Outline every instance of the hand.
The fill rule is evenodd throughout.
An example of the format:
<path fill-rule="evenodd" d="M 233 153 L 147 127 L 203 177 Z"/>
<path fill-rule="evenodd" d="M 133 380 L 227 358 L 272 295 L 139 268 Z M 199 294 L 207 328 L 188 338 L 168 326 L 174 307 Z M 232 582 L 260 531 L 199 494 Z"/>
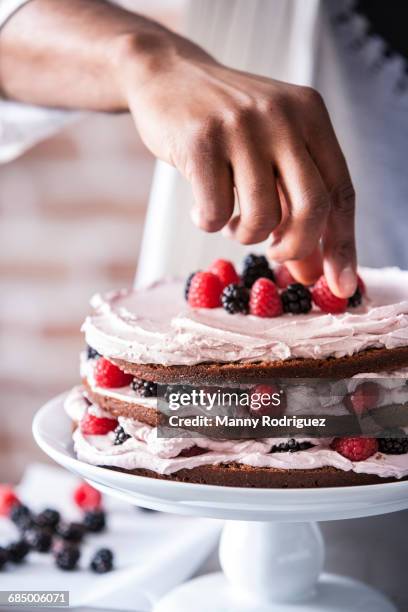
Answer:
<path fill-rule="evenodd" d="M 299 281 L 312 282 L 324 271 L 332 291 L 340 297 L 349 297 L 356 288 L 356 256 L 354 230 L 354 192 L 348 169 L 321 96 L 311 88 L 296 86 L 230 69 L 218 63 L 193 44 L 177 36 L 174 50 L 161 49 L 161 59 L 150 63 L 141 85 L 140 74 L 140 48 L 134 51 L 131 44 L 126 47 L 126 60 L 121 63 L 121 78 L 127 100 L 143 140 L 154 155 L 176 167 L 191 183 L 195 201 L 192 217 L 197 226 L 210 233 L 223 229 L 243 244 L 257 243 L 271 237 L 269 255 L 273 260 L 286 261 L 292 273 Z M 233 216 L 235 189 L 239 204 L 239 215 Z M 135 73 L 133 53 L 138 56 L 137 78 Z"/>

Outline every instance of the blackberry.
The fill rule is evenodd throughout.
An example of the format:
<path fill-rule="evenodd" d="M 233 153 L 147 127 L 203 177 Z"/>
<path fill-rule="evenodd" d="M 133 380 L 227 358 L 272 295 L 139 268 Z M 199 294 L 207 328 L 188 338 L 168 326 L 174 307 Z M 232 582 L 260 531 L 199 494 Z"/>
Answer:
<path fill-rule="evenodd" d="M 247 314 L 249 311 L 249 292 L 247 288 L 237 284 L 230 284 L 224 288 L 221 297 L 221 301 L 224 308 L 230 314 L 240 313 Z"/>
<path fill-rule="evenodd" d="M 100 353 L 98 353 L 95 349 L 88 345 L 87 346 L 87 358 L 88 360 L 95 359 L 101 357 Z"/>
<path fill-rule="evenodd" d="M 298 442 L 294 439 L 290 439 L 285 443 L 281 443 L 272 447 L 271 452 L 294 452 L 306 450 L 312 448 L 314 445 L 309 442 Z"/>
<path fill-rule="evenodd" d="M 52 536 L 50 532 L 43 529 L 33 528 L 27 531 L 24 536 L 25 540 L 32 550 L 42 553 L 48 552 L 50 550 L 52 542 Z"/>
<path fill-rule="evenodd" d="M 60 516 L 59 512 L 51 508 L 47 508 L 35 517 L 34 521 L 37 526 L 41 528 L 47 528 L 51 530 L 55 530 L 58 525 L 60 520 Z"/>
<path fill-rule="evenodd" d="M 253 254 L 249 254 L 244 260 L 243 266 L 242 279 L 244 286 L 248 288 L 251 288 L 255 281 L 260 277 L 267 278 L 273 281 L 275 280 L 274 274 L 270 267 L 266 257 Z"/>
<path fill-rule="evenodd" d="M 188 300 L 188 296 L 191 283 L 193 278 L 196 273 L 200 271 L 199 269 L 198 271 L 192 272 L 187 278 L 185 283 L 184 292 L 184 296 L 186 301 Z"/>
<path fill-rule="evenodd" d="M 70 571 L 75 569 L 80 557 L 80 553 L 79 549 L 75 546 L 70 545 L 66 545 L 59 548 L 59 549 L 55 554 L 55 562 L 58 567 L 63 570 Z"/>
<path fill-rule="evenodd" d="M 281 297 L 284 312 L 288 313 L 297 314 L 306 313 L 310 311 L 312 307 L 312 300 L 310 290 L 300 283 L 292 283 L 282 292 Z"/>
<path fill-rule="evenodd" d="M 114 441 L 114 445 L 119 445 L 123 444 L 126 440 L 130 438 L 131 436 L 127 434 L 124 430 L 122 426 L 118 425 L 115 429 L 114 431 L 115 437 Z"/>
<path fill-rule="evenodd" d="M 2 547 L 0 547 L 0 570 L 1 570 L 8 560 L 8 555 L 6 549 L 5 549 Z"/>
<path fill-rule="evenodd" d="M 93 557 L 91 561 L 90 566 L 91 570 L 97 573 L 107 573 L 113 569 L 113 552 L 109 549 L 105 548 L 97 551 Z"/>
<path fill-rule="evenodd" d="M 348 306 L 352 308 L 355 308 L 361 305 L 362 301 L 362 295 L 361 291 L 359 287 L 357 287 L 353 295 L 349 298 L 348 299 Z"/>
<path fill-rule="evenodd" d="M 397 455 L 404 454 L 408 453 L 408 438 L 399 437 L 385 437 L 378 439 L 378 447 L 379 451 L 386 454 Z M 401 433 L 404 434 L 404 433 L 401 429 Z"/>
<path fill-rule="evenodd" d="M 84 526 L 80 523 L 74 522 L 69 523 L 59 523 L 57 530 L 57 534 L 64 540 L 70 542 L 75 542 L 77 543 L 81 541 L 84 535 Z"/>
<path fill-rule="evenodd" d="M 133 390 L 143 397 L 157 397 L 157 384 L 153 382 L 141 379 L 134 378 L 131 384 Z"/>
<path fill-rule="evenodd" d="M 12 521 L 17 527 L 21 532 L 29 528 L 33 525 L 33 519 L 30 511 L 28 507 L 22 504 L 18 504 L 13 506 L 10 512 L 9 516 Z"/>
<path fill-rule="evenodd" d="M 24 540 L 19 540 L 11 543 L 6 547 L 6 551 L 9 561 L 15 564 L 19 564 L 23 562 L 30 550 L 28 543 Z"/>
<path fill-rule="evenodd" d="M 105 513 L 101 510 L 95 510 L 93 511 L 89 511 L 85 513 L 84 518 L 83 524 L 86 530 L 93 533 L 98 533 L 104 530 L 106 526 L 106 522 Z"/>

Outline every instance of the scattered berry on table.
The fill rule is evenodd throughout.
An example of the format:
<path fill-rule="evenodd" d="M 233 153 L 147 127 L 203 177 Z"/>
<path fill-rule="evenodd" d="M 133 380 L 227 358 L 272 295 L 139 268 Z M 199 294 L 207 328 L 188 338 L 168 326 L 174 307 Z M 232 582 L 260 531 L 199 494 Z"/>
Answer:
<path fill-rule="evenodd" d="M 104 548 L 97 551 L 93 557 L 91 561 L 90 566 L 91 570 L 97 573 L 107 573 L 113 569 L 113 554 L 111 550 L 106 548 Z"/>
<path fill-rule="evenodd" d="M 78 563 L 80 557 L 80 553 L 79 549 L 75 546 L 70 545 L 66 545 L 60 547 L 55 554 L 54 558 L 56 564 L 60 569 L 70 571 L 75 569 Z"/>
<path fill-rule="evenodd" d="M 299 442 L 295 439 L 290 439 L 284 443 L 283 442 L 273 446 L 270 452 L 274 453 L 277 452 L 295 452 L 307 450 L 314 446 L 312 443 L 307 441 Z"/>
<path fill-rule="evenodd" d="M 346 437 L 342 438 L 335 438 L 331 444 L 331 448 L 343 456 L 352 461 L 363 461 L 375 454 L 378 450 L 378 442 L 376 438 L 360 437 Z"/>
<path fill-rule="evenodd" d="M 133 390 L 143 397 L 157 397 L 157 383 L 141 379 L 134 378 L 132 381 L 131 386 Z"/>
<path fill-rule="evenodd" d="M 112 431 L 117 427 L 118 423 L 117 419 L 105 418 L 104 416 L 103 418 L 97 417 L 89 413 L 87 413 L 80 422 L 80 428 L 82 432 L 87 435 L 104 435 Z"/>
<path fill-rule="evenodd" d="M 2 569 L 7 562 L 8 560 L 8 555 L 6 549 L 0 546 L 0 570 Z"/>
<path fill-rule="evenodd" d="M 242 281 L 247 288 L 251 288 L 258 278 L 266 278 L 272 281 L 275 280 L 274 272 L 272 271 L 266 258 L 262 255 L 249 254 L 249 255 L 245 257 L 243 264 Z"/>
<path fill-rule="evenodd" d="M 339 314 L 346 311 L 348 300 L 344 298 L 340 298 L 334 295 L 329 288 L 325 277 L 321 276 L 312 289 L 312 297 L 314 302 L 323 312 L 335 314 Z"/>
<path fill-rule="evenodd" d="M 238 284 L 240 281 L 239 275 L 237 273 L 234 266 L 229 260 L 218 259 L 212 263 L 208 270 L 210 272 L 216 275 L 219 279 L 221 283 L 223 288 L 231 284 Z"/>
<path fill-rule="evenodd" d="M 199 272 L 201 272 L 201 270 L 198 270 L 198 271 L 190 273 L 186 280 L 184 288 L 184 297 L 187 302 L 190 288 L 191 282 L 194 276 Z"/>
<path fill-rule="evenodd" d="M 95 349 L 88 345 L 87 346 L 87 360 L 94 359 L 101 357 L 100 353 Z"/>
<path fill-rule="evenodd" d="M 47 508 L 40 513 L 36 515 L 34 521 L 37 526 L 41 528 L 47 528 L 51 530 L 55 530 L 60 520 L 60 514 L 56 509 Z"/>
<path fill-rule="evenodd" d="M 85 482 L 77 486 L 74 491 L 73 496 L 75 502 L 77 506 L 85 510 L 89 510 L 98 508 L 101 504 L 102 500 L 102 496 L 100 492 L 89 484 Z"/>
<path fill-rule="evenodd" d="M 221 296 L 222 305 L 227 312 L 231 314 L 241 313 L 246 315 L 249 311 L 249 289 L 238 284 L 229 284 L 224 289 Z"/>
<path fill-rule="evenodd" d="M 44 553 L 49 551 L 51 547 L 52 541 L 52 536 L 50 532 L 43 529 L 35 528 L 31 528 L 25 532 L 24 538 L 31 550 L 38 552 Z"/>
<path fill-rule="evenodd" d="M 15 542 L 10 543 L 6 548 L 7 555 L 9 561 L 15 564 L 19 564 L 23 562 L 30 550 L 28 543 L 22 539 Z"/>
<path fill-rule="evenodd" d="M 115 434 L 114 445 L 121 445 L 132 436 L 126 433 L 122 426 L 118 425 L 114 431 Z"/>
<path fill-rule="evenodd" d="M 304 314 L 309 312 L 312 307 L 312 297 L 309 289 L 300 283 L 293 283 L 288 285 L 287 289 L 281 293 L 281 298 L 284 312 L 295 314 Z"/>
<path fill-rule="evenodd" d="M 404 454 L 408 453 L 408 438 L 404 437 L 384 437 L 378 439 L 379 451 L 385 454 L 397 455 Z M 400 434 L 405 435 L 403 429 Z"/>
<path fill-rule="evenodd" d="M 9 516 L 11 510 L 14 505 L 21 504 L 14 490 L 10 485 L 4 484 L 0 484 L 0 516 Z"/>
<path fill-rule="evenodd" d="M 98 533 L 104 530 L 106 526 L 106 519 L 105 514 L 103 510 L 94 510 L 92 511 L 87 511 L 84 516 L 83 523 L 85 529 L 90 532 L 94 533 Z"/>
<path fill-rule="evenodd" d="M 361 415 L 375 407 L 378 402 L 380 394 L 380 388 L 374 381 L 365 381 L 358 386 L 353 393 L 348 394 L 343 398 L 343 403 L 349 411 Z"/>
<path fill-rule="evenodd" d="M 287 286 L 296 282 L 286 266 L 286 265 L 282 264 L 273 269 L 275 278 L 275 282 L 277 286 L 281 289 L 285 289 Z"/>
<path fill-rule="evenodd" d="M 188 297 L 188 302 L 191 307 L 198 308 L 215 308 L 220 306 L 220 300 L 223 287 L 218 277 L 214 274 L 210 272 L 199 272 L 194 275 L 191 281 Z"/>
<path fill-rule="evenodd" d="M 283 396 L 281 396 L 279 392 L 280 390 L 278 386 L 274 384 L 263 384 L 263 383 L 254 386 L 251 390 L 251 401 L 249 409 L 251 413 L 261 416 L 280 416 L 284 410 L 286 403 Z M 277 395 L 279 399 L 277 403 Z"/>
<path fill-rule="evenodd" d="M 22 504 L 15 504 L 10 511 L 9 517 L 16 526 L 22 531 L 29 528 L 33 525 L 33 520 L 31 512 L 28 507 Z"/>
<path fill-rule="evenodd" d="M 122 371 L 113 363 L 101 356 L 96 362 L 94 370 L 94 378 L 96 385 L 106 388 L 117 388 L 126 386 L 130 384 L 133 378 L 133 376 Z"/>
<path fill-rule="evenodd" d="M 264 278 L 259 278 L 253 285 L 250 294 L 249 310 L 251 314 L 260 317 L 275 317 L 281 315 L 283 310 L 281 300 L 276 285 L 271 280 Z"/>
<path fill-rule="evenodd" d="M 85 532 L 85 528 L 81 523 L 73 522 L 69 523 L 63 522 L 58 525 L 57 532 L 60 538 L 69 542 L 74 542 L 78 543 L 82 540 Z"/>

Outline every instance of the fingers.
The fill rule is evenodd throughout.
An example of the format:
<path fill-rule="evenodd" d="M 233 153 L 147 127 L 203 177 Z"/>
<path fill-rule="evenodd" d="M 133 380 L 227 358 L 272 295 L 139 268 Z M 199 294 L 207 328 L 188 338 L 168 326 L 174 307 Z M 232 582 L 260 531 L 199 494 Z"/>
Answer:
<path fill-rule="evenodd" d="M 340 297 L 348 297 L 353 294 L 357 286 L 356 267 L 355 222 L 355 194 L 345 159 L 338 142 L 327 111 L 322 102 L 311 114 L 311 119 L 308 130 L 305 134 L 310 152 L 318 167 L 323 180 L 330 194 L 331 205 L 326 227 L 323 237 L 324 272 L 330 288 L 334 294 Z"/>
<path fill-rule="evenodd" d="M 317 247 L 311 254 L 302 260 L 295 260 L 286 262 L 286 265 L 295 280 L 305 285 L 313 285 L 323 273 L 323 264 L 322 253 L 320 247 Z"/>
<path fill-rule="evenodd" d="M 228 234 L 243 244 L 252 244 L 261 242 L 267 239 L 271 232 L 279 225 L 281 218 L 281 210 L 272 163 L 266 155 L 262 156 L 259 151 L 247 144 L 246 148 L 240 148 L 239 154 L 233 158 L 234 182 L 237 192 L 240 210 L 240 214 L 232 219 L 228 225 Z"/>
<path fill-rule="evenodd" d="M 278 261 L 305 260 L 318 248 L 321 237 L 323 235 L 330 207 L 330 198 L 320 175 L 312 159 L 304 146 L 300 145 L 295 147 L 285 147 L 279 153 L 276 162 L 279 172 L 279 181 L 283 191 L 287 209 L 284 220 L 273 234 L 273 241 L 269 250 L 270 257 Z M 300 266 L 299 270 L 305 267 Z"/>

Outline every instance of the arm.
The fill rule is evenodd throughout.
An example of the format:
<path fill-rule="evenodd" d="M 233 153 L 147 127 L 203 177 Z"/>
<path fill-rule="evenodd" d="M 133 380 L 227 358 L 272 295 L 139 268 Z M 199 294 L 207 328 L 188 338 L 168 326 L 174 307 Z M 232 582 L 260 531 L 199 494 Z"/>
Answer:
<path fill-rule="evenodd" d="M 322 99 L 315 91 L 234 70 L 220 64 L 196 45 L 149 20 L 99 0 L 32 0 L 12 17 L 0 34 L 0 86 L 5 96 L 31 103 L 109 111 L 130 110 L 144 142 L 157 157 L 175 166 L 191 183 L 195 200 L 192 216 L 195 223 L 205 231 L 217 231 L 225 227 L 232 236 L 244 244 L 260 242 L 271 236 L 270 256 L 277 260 L 288 260 L 292 272 L 300 281 L 309 282 L 321 273 L 322 264 L 332 290 L 340 296 L 350 296 L 355 289 L 354 194 L 347 167 Z M 233 218 L 234 188 L 238 194 L 240 214 Z M 322 256 L 319 244 L 322 239 Z"/>

